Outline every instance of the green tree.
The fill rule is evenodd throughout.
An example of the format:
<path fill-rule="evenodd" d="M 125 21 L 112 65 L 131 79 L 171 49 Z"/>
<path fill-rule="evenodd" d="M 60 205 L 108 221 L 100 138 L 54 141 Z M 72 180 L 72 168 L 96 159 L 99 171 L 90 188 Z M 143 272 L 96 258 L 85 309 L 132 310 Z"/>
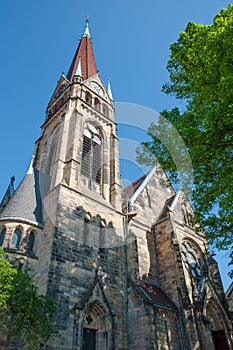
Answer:
<path fill-rule="evenodd" d="M 196 218 L 204 228 L 210 243 L 215 245 L 217 249 L 230 249 L 231 264 L 233 264 L 232 238 L 233 220 L 233 91 L 233 7 L 231 3 L 227 9 L 222 9 L 215 17 L 212 24 L 208 25 L 197 24 L 189 22 L 184 32 L 180 33 L 178 40 L 170 46 L 171 54 L 167 65 L 170 81 L 163 86 L 162 91 L 184 101 L 185 107 L 181 113 L 177 107 L 170 111 L 162 111 L 160 121 L 149 126 L 148 133 L 153 140 L 142 143 L 138 157 L 139 161 L 151 163 L 152 155 L 156 156 L 163 169 L 169 172 L 173 181 L 177 181 L 176 167 L 177 163 L 166 145 L 162 141 L 161 133 L 167 132 L 162 126 L 165 119 L 174 126 L 186 145 L 192 162 L 193 174 L 193 189 L 192 200 L 196 213 Z M 172 139 L 173 147 L 179 152 L 179 147 Z M 182 152 L 180 148 L 181 156 L 182 162 Z"/>
<path fill-rule="evenodd" d="M 42 295 L 38 295 L 38 289 L 34 284 L 32 276 L 29 269 L 25 269 L 21 270 L 15 267 L 17 261 L 15 260 L 11 262 L 5 258 L 3 250 L 0 248 L 0 319 L 1 325 L 4 325 L 4 332 L 6 332 L 9 341 L 13 340 L 14 341 L 21 346 L 26 345 L 30 350 L 39 349 L 40 343 L 46 342 L 53 334 L 53 317 L 55 310 L 55 305 L 54 301 Z M 1 327 L 1 331 L 3 331 L 3 327 Z"/>

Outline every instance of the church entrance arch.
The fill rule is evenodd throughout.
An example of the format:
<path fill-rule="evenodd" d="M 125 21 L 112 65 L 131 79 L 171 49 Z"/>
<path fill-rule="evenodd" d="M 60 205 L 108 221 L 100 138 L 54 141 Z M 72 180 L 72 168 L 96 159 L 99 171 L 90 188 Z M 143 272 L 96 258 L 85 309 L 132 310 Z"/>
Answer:
<path fill-rule="evenodd" d="M 108 313 L 102 303 L 96 300 L 89 304 L 85 313 L 83 321 L 83 329 L 82 346 L 82 350 L 106 350 L 110 349 L 111 329 L 111 324 Z"/>
<path fill-rule="evenodd" d="M 226 327 L 224 315 L 218 304 L 212 299 L 207 303 L 206 314 L 207 318 L 210 322 L 209 327 L 212 335 L 213 345 L 215 350 L 225 350 L 229 349 L 229 348 L 227 340 L 227 329 Z"/>

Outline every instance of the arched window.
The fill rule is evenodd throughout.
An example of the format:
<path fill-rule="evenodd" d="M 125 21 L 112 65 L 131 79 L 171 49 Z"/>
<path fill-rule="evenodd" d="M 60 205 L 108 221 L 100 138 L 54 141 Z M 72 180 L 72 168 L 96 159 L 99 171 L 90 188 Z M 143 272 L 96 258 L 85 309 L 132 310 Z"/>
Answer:
<path fill-rule="evenodd" d="M 186 225 L 188 224 L 188 222 L 185 210 L 184 209 L 180 209 L 182 210 L 183 220 Z"/>
<path fill-rule="evenodd" d="M 21 237 L 21 230 L 17 228 L 14 232 L 13 235 L 11 245 L 17 248 L 18 248 L 20 243 Z"/>
<path fill-rule="evenodd" d="M 35 234 L 34 232 L 30 232 L 29 237 L 28 235 L 27 246 L 27 251 L 30 253 L 34 252 L 33 251 L 35 239 Z"/>
<path fill-rule="evenodd" d="M 95 98 L 94 101 L 94 106 L 99 112 L 100 110 L 100 102 L 98 98 Z"/>
<path fill-rule="evenodd" d="M 92 103 L 92 96 L 90 92 L 88 91 L 86 91 L 85 97 L 85 101 L 89 104 L 91 105 Z"/>
<path fill-rule="evenodd" d="M 56 139 L 54 139 L 51 144 L 52 145 L 48 146 L 49 150 L 48 148 L 48 155 L 46 161 L 45 169 L 45 173 L 48 175 L 50 175 L 51 168 L 54 160 L 54 157 L 56 145 Z"/>
<path fill-rule="evenodd" d="M 103 114 L 107 116 L 109 116 L 109 110 L 107 105 L 105 104 L 104 103 L 102 107 L 103 111 Z"/>
<path fill-rule="evenodd" d="M 202 277 L 203 271 L 203 265 L 201 256 L 201 252 L 190 242 L 188 240 L 184 240 L 181 245 L 181 255 L 185 266 L 191 275 L 194 279 L 198 280 Z"/>
<path fill-rule="evenodd" d="M 84 130 L 83 141 L 82 157 L 81 172 L 82 174 L 88 177 L 92 180 L 97 183 L 101 183 L 101 159 L 102 141 L 100 135 L 99 129 L 89 122 Z"/>
<path fill-rule="evenodd" d="M 3 244 L 6 232 L 6 229 L 5 228 L 1 228 L 0 235 L 0 246 L 4 245 Z"/>

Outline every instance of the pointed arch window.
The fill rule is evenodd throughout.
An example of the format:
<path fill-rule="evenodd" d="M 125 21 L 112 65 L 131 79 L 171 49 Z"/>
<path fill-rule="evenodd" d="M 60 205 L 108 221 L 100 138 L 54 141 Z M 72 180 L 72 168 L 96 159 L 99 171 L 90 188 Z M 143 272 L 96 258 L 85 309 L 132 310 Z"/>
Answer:
<path fill-rule="evenodd" d="M 184 264 L 186 268 L 194 279 L 196 280 L 200 280 L 203 274 L 203 262 L 201 257 L 201 253 L 192 243 L 187 240 L 184 240 L 181 245 L 181 254 Z"/>
<path fill-rule="evenodd" d="M 35 232 L 30 232 L 29 237 L 28 235 L 27 246 L 27 250 L 29 253 L 33 253 L 33 251 L 35 240 Z"/>
<path fill-rule="evenodd" d="M 88 123 L 84 131 L 83 140 L 82 159 L 81 170 L 81 174 L 86 176 L 90 178 L 90 180 L 100 184 L 101 182 L 101 167 L 102 141 L 99 130 L 97 127 L 90 123 Z"/>
<path fill-rule="evenodd" d="M 6 232 L 6 229 L 5 228 L 1 228 L 0 235 L 0 246 L 4 245 L 3 244 Z"/>
<path fill-rule="evenodd" d="M 100 100 L 97 98 L 95 98 L 94 100 L 94 104 L 95 110 L 96 108 L 99 112 L 100 110 Z"/>
<path fill-rule="evenodd" d="M 102 108 L 103 110 L 103 114 L 107 116 L 109 116 L 109 112 L 108 107 L 106 104 L 103 104 Z"/>
<path fill-rule="evenodd" d="M 55 152 L 56 144 L 56 139 L 54 139 L 49 147 L 48 156 L 46 160 L 45 171 L 46 174 L 49 175 L 50 175 L 51 169 L 53 164 Z"/>
<path fill-rule="evenodd" d="M 12 243 L 12 247 L 13 246 L 17 248 L 18 248 L 20 243 L 21 237 L 21 231 L 20 229 L 16 229 L 13 234 L 11 245 Z"/>
<path fill-rule="evenodd" d="M 90 92 L 88 91 L 86 91 L 85 97 L 85 101 L 89 104 L 91 105 L 92 103 L 92 96 Z"/>

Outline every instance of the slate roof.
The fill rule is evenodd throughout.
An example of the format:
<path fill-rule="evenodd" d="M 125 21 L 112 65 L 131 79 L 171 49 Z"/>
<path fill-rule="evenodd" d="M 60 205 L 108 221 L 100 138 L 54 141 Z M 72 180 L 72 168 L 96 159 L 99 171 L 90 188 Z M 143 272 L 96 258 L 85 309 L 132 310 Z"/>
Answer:
<path fill-rule="evenodd" d="M 168 308 L 175 311 L 178 311 L 176 306 L 174 303 L 161 288 L 147 281 L 140 281 L 140 287 L 142 292 L 143 292 L 147 302 L 156 306 L 163 308 Z"/>
<path fill-rule="evenodd" d="M 42 177 L 37 170 L 31 168 L 31 171 L 27 173 L 18 187 L 14 194 L 9 201 L 5 207 L 0 215 L 0 218 L 9 217 L 17 217 L 35 222 L 41 224 L 43 223 L 42 212 L 42 203 L 41 196 L 43 188 L 44 187 Z"/>
<path fill-rule="evenodd" d="M 0 204 L 0 214 L 6 206 L 10 199 L 13 195 L 15 191 L 14 188 L 14 183 L 15 177 L 13 177 L 15 176 L 11 177 L 11 181 L 4 195 Z"/>

